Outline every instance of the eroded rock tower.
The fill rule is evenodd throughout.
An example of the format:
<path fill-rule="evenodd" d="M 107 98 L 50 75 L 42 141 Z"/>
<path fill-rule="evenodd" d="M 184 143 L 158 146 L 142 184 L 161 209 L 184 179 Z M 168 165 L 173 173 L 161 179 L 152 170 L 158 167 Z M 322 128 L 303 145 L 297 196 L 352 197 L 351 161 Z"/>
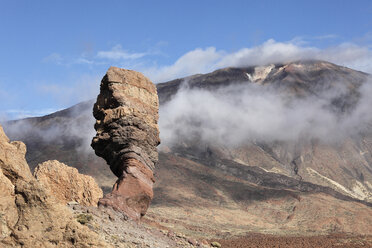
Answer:
<path fill-rule="evenodd" d="M 119 178 L 114 185 L 112 192 L 106 195 L 99 201 L 99 205 L 110 206 L 115 209 L 123 212 L 133 219 L 138 220 L 145 214 L 153 197 L 153 186 L 154 180 L 153 171 L 158 160 L 158 156 L 157 147 L 160 143 L 158 124 L 158 110 L 159 104 L 157 92 L 155 85 L 147 78 L 138 72 L 114 67 L 110 67 L 106 74 L 101 81 L 100 89 L 100 93 L 94 106 L 93 113 L 96 120 L 95 128 L 97 133 L 93 139 L 91 144 L 97 155 L 105 159 L 113 173 Z"/>

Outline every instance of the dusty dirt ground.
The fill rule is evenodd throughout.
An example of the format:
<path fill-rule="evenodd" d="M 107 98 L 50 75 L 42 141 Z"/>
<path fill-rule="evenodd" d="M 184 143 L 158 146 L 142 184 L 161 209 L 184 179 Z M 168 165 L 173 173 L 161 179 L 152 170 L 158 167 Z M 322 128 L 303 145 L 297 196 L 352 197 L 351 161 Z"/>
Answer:
<path fill-rule="evenodd" d="M 147 247 L 162 248 L 174 248 L 178 247 L 187 248 L 198 247 L 202 248 L 213 247 L 211 243 L 216 241 L 221 244 L 221 248 L 301 248 L 372 248 L 372 235 L 367 236 L 346 234 L 319 235 L 313 236 L 285 236 L 254 233 L 249 233 L 244 236 L 236 237 L 216 238 L 221 235 L 216 234 L 214 238 L 210 237 L 206 239 L 201 229 L 198 236 L 190 235 L 192 232 L 181 233 L 166 227 L 156 221 L 150 220 L 145 218 L 139 223 L 129 220 L 122 214 L 108 208 L 84 207 L 77 204 L 68 206 L 75 215 L 79 222 L 85 225 L 102 236 L 105 241 L 114 247 L 121 248 L 143 248 Z M 92 219 L 86 219 L 89 215 Z M 80 219 L 81 214 L 84 218 Z M 85 220 L 85 223 L 80 222 Z"/>
<path fill-rule="evenodd" d="M 209 247 L 207 240 L 196 240 L 181 233 L 168 230 L 155 223 L 147 222 L 148 223 L 136 222 L 128 219 L 128 217 L 119 212 L 115 211 L 110 208 L 99 208 L 92 206 L 86 207 L 73 202 L 67 205 L 74 215 L 78 222 L 86 226 L 99 235 L 109 244 L 116 248 L 191 248 L 196 247 L 205 248 Z"/>
<path fill-rule="evenodd" d="M 372 248 L 372 236 L 352 236 L 345 234 L 337 234 L 321 236 L 295 237 L 289 237 L 269 235 L 257 234 L 249 234 L 248 236 L 226 240 L 215 240 L 220 243 L 222 248 L 282 248 L 342 248 Z"/>

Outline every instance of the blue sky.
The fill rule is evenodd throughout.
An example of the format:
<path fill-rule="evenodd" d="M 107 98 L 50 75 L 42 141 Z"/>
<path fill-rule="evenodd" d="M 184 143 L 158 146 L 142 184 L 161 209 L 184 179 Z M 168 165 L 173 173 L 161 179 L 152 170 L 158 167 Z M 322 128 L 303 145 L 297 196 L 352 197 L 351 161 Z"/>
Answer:
<path fill-rule="evenodd" d="M 92 98 L 98 93 L 99 81 L 109 66 L 113 65 L 141 71 L 156 83 L 196 73 L 205 73 L 221 67 L 253 65 L 300 58 L 316 58 L 328 60 L 357 69 L 372 72 L 372 1 L 297 1 L 167 1 L 10 1 L 0 0 L 0 28 L 1 32 L 0 47 L 0 118 L 17 118 L 27 116 L 41 115 L 70 106 L 80 101 Z"/>

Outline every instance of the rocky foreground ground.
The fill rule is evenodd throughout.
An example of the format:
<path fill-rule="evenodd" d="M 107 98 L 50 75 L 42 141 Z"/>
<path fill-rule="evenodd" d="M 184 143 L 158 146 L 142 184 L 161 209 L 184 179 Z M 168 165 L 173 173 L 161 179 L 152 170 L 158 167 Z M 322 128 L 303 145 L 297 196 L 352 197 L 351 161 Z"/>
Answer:
<path fill-rule="evenodd" d="M 295 248 L 329 248 L 333 247 L 342 248 L 359 248 L 372 247 L 372 236 L 358 236 L 341 233 L 329 235 L 305 236 L 289 236 L 267 235 L 256 233 L 250 233 L 244 236 L 240 237 L 225 239 L 208 239 L 188 237 L 182 233 L 175 232 L 161 225 L 157 222 L 145 219 L 140 223 L 131 220 L 121 213 L 108 208 L 99 208 L 91 206 L 82 206 L 76 203 L 70 203 L 68 206 L 78 221 L 100 236 L 107 243 L 119 248 L 136 248 L 150 247 L 159 248 L 185 247 L 183 248 L 202 247 L 243 248 Z"/>
<path fill-rule="evenodd" d="M 289 237 L 268 235 L 256 234 L 251 234 L 245 237 L 244 237 L 227 240 L 220 240 L 216 241 L 219 242 L 223 248 L 292 248 L 299 248 L 297 247 L 306 248 L 361 248 L 372 247 L 372 236 L 352 236 L 345 234 L 338 234 L 322 236 L 318 236 L 300 237 L 302 236 Z"/>
<path fill-rule="evenodd" d="M 130 220 L 127 216 L 110 208 L 102 207 L 99 208 L 90 206 L 88 207 L 74 203 L 70 203 L 69 208 L 79 222 L 98 234 L 106 242 L 113 245 L 115 247 L 125 248 L 134 247 L 138 248 L 147 247 L 161 248 L 184 247 L 210 247 L 207 240 L 198 240 L 188 237 L 181 233 L 177 233 L 165 228 L 159 228 L 159 225 L 153 222 L 141 223 Z"/>

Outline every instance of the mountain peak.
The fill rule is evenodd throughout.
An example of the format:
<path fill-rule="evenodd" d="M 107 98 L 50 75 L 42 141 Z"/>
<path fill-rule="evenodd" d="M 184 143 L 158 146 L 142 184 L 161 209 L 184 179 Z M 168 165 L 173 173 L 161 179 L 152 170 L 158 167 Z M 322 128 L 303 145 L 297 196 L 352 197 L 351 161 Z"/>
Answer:
<path fill-rule="evenodd" d="M 277 88 L 281 88 L 286 91 L 294 93 L 300 96 L 305 96 L 311 94 L 316 94 L 316 91 L 332 87 L 335 85 L 345 84 L 345 88 L 358 88 L 367 78 L 369 74 L 321 60 L 299 60 L 286 63 L 244 67 L 229 67 L 216 70 L 210 73 L 202 74 L 198 74 L 191 76 L 177 79 L 157 85 L 160 103 L 166 102 L 178 91 L 182 84 L 187 83 L 189 88 L 212 89 L 238 84 L 253 83 L 257 83 L 265 85 L 270 85 Z"/>

